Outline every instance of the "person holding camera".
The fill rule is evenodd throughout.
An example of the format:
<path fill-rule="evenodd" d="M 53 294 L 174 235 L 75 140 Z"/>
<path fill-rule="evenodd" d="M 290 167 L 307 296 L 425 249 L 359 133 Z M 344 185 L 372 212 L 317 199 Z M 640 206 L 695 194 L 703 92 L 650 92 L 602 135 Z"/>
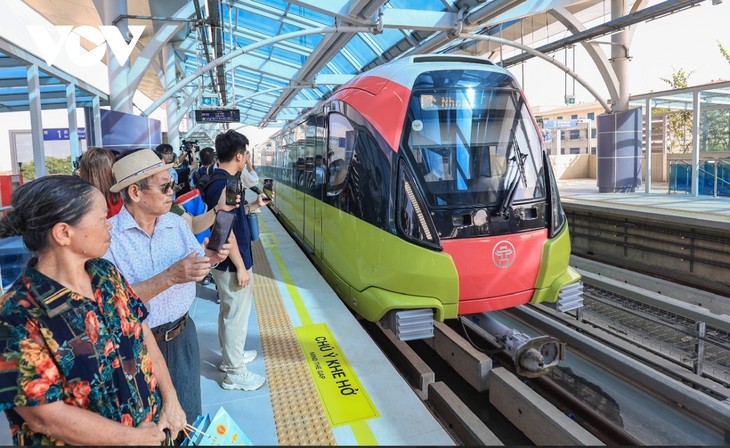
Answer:
<path fill-rule="evenodd" d="M 218 334 L 222 353 L 222 362 L 219 368 L 226 373 L 221 385 L 224 389 L 257 390 L 265 384 L 266 378 L 248 370 L 246 364 L 254 360 L 258 353 L 254 350 L 245 350 L 249 319 L 253 303 L 251 235 L 246 215 L 265 205 L 265 194 L 260 194 L 256 202 L 245 205 L 234 210 L 236 217 L 233 230 L 237 244 L 231 247 L 229 259 L 222 262 L 211 271 L 218 290 L 220 301 Z M 220 166 L 215 170 L 215 174 L 222 173 L 224 178 L 213 180 L 206 186 L 203 198 L 209 208 L 214 206 L 223 190 L 229 191 L 232 198 L 242 192 L 241 178 L 240 174 L 248 162 L 248 138 L 234 130 L 229 130 L 216 136 L 215 144 Z M 240 253 L 244 266 L 236 266 L 235 262 Z"/>

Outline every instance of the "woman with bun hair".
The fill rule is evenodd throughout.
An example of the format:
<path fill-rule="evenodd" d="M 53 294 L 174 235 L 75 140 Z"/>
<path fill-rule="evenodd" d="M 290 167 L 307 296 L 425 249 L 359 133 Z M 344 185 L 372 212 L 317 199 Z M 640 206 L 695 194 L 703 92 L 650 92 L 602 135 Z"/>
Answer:
<path fill-rule="evenodd" d="M 6 413 L 15 445 L 41 444 L 106 445 L 116 444 L 158 445 L 165 440 L 165 428 L 175 437 L 185 424 L 185 415 L 180 406 L 162 355 L 146 322 L 147 310 L 115 266 L 102 258 L 111 242 L 105 197 L 97 188 L 78 176 L 44 176 L 22 186 L 12 195 L 12 208 L 0 221 L 0 238 L 19 235 L 33 255 L 22 275 L 0 299 L 0 408 Z"/>
<path fill-rule="evenodd" d="M 79 160 L 78 175 L 99 189 L 105 197 L 106 203 L 109 210 L 107 218 L 110 218 L 117 214 L 121 209 L 123 202 L 120 194 L 111 192 L 110 187 L 115 183 L 112 174 L 112 167 L 115 161 L 115 156 L 113 152 L 105 148 L 93 147 L 89 147 Z"/>

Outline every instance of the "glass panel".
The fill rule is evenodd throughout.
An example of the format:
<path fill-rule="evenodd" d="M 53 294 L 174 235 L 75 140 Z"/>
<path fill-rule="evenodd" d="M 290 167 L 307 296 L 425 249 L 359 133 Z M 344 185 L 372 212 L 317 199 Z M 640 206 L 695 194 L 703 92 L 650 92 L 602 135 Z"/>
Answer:
<path fill-rule="evenodd" d="M 277 35 L 280 27 L 280 21 L 272 19 L 259 15 L 247 13 L 240 11 L 238 19 L 238 27 L 250 29 L 259 32 L 270 35 Z"/>
<path fill-rule="evenodd" d="M 284 61 L 293 62 L 299 64 L 303 64 L 306 60 L 306 56 L 302 55 L 289 51 L 279 48 L 275 47 L 272 52 L 273 57 Z"/>
<path fill-rule="evenodd" d="M 445 10 L 444 3 L 440 0 L 389 0 L 388 5 L 398 9 L 416 9 L 432 11 L 441 11 Z"/>
<path fill-rule="evenodd" d="M 306 36 L 302 36 L 292 39 L 285 40 L 284 42 L 288 42 L 303 47 L 303 49 L 307 49 L 312 50 L 322 41 L 323 37 L 322 35 L 308 35 Z M 291 31 L 285 26 L 281 34 L 284 34 L 289 32 L 298 31 L 299 29 L 292 27 Z"/>
<path fill-rule="evenodd" d="M 336 67 L 340 73 L 347 74 L 353 74 L 357 72 L 357 68 L 352 65 L 352 63 L 340 53 L 333 57 L 330 63 Z"/>
<path fill-rule="evenodd" d="M 328 174 L 328 195 L 332 196 L 338 194 L 343 188 L 347 173 L 349 163 L 354 149 L 355 133 L 354 129 L 345 116 L 337 113 L 332 113 L 329 117 L 329 136 L 327 144 Z"/>
<path fill-rule="evenodd" d="M 349 51 L 351 55 L 357 59 L 361 66 L 366 64 L 374 59 L 376 55 L 369 45 L 358 35 L 355 35 L 345 47 L 346 50 Z"/>
<path fill-rule="evenodd" d="M 371 36 L 381 47 L 385 49 L 389 48 L 404 38 L 403 32 L 397 29 L 385 28 L 381 34 Z"/>
<path fill-rule="evenodd" d="M 435 206 L 459 206 L 479 204 L 496 204 L 505 200 L 508 191 L 515 188 L 514 200 L 529 199 L 541 196 L 537 188 L 542 164 L 542 147 L 532 118 L 511 78 L 506 74 L 477 71 L 437 71 L 420 75 L 415 83 L 406 121 L 404 148 L 414 165 L 417 181 L 421 183 L 428 203 Z"/>

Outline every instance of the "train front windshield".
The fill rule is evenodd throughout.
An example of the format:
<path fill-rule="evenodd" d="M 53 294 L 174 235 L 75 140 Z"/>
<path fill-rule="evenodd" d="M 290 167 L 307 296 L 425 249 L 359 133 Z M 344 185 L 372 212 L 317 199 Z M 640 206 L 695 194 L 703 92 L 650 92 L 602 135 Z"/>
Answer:
<path fill-rule="evenodd" d="M 517 87 L 509 76 L 501 73 L 477 71 L 438 71 L 421 74 L 414 85 L 407 116 L 403 148 L 408 154 L 430 206 L 455 207 L 504 204 L 508 195 L 510 202 L 542 198 L 545 193 L 540 140 L 534 123 Z"/>

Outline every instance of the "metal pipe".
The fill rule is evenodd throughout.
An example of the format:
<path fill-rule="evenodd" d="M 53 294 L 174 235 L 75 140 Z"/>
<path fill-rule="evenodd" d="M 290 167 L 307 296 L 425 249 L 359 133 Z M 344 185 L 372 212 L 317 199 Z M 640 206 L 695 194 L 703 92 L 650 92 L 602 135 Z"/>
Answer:
<path fill-rule="evenodd" d="M 492 36 L 463 33 L 458 36 L 461 38 L 470 39 L 492 41 L 498 42 L 521 49 L 526 52 L 538 57 L 558 67 L 572 77 L 591 93 L 598 102 L 599 102 L 606 112 L 610 112 L 611 108 L 606 101 L 606 100 L 581 77 L 567 66 L 544 54 L 539 51 L 516 42 Z"/>
<path fill-rule="evenodd" d="M 550 53 L 559 50 L 568 45 L 574 44 L 601 36 L 613 33 L 634 24 L 653 19 L 695 6 L 705 0 L 669 0 L 662 3 L 646 8 L 639 12 L 633 13 L 572 35 L 563 39 L 547 44 L 536 49 L 542 53 Z M 508 59 L 503 62 L 505 67 L 513 65 L 531 58 L 535 54 L 521 54 Z"/>
<path fill-rule="evenodd" d="M 213 69 L 219 65 L 224 64 L 228 61 L 234 58 L 262 47 L 281 41 L 314 34 L 328 34 L 346 32 L 356 33 L 361 32 L 373 32 L 375 27 L 360 27 L 340 26 L 338 27 L 325 27 L 313 29 L 308 29 L 271 37 L 233 51 L 212 61 L 177 83 L 176 85 L 169 89 L 148 107 L 142 114 L 142 116 L 148 116 L 158 108 L 170 97 L 186 86 L 204 73 Z"/>
<path fill-rule="evenodd" d="M 112 21 L 112 25 L 116 26 L 118 22 L 124 19 L 152 20 L 153 21 L 178 22 L 200 22 L 200 19 L 178 18 L 160 17 L 154 16 L 150 16 L 132 15 L 124 14 L 120 15 Z"/>

